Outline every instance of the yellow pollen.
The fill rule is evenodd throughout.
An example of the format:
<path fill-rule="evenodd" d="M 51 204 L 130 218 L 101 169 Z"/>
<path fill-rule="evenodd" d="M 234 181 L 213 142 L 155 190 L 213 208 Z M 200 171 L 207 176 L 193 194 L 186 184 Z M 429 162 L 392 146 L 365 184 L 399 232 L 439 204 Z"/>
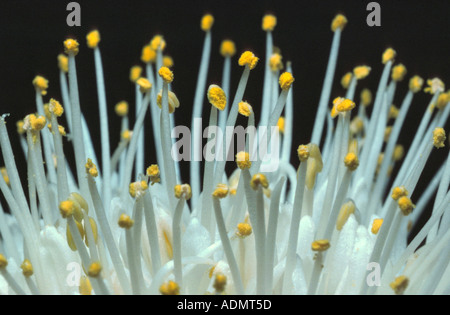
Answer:
<path fill-rule="evenodd" d="M 407 196 L 409 193 L 404 186 L 398 186 L 393 188 L 391 196 L 394 200 L 398 201 L 400 197 Z"/>
<path fill-rule="evenodd" d="M 177 283 L 171 280 L 169 281 L 164 283 L 160 286 L 159 290 L 162 295 L 179 295 L 180 291 L 180 289 Z"/>
<path fill-rule="evenodd" d="M 162 35 L 155 35 L 150 42 L 150 47 L 154 50 L 156 51 L 159 50 L 163 51 L 166 45 L 166 43 Z"/>
<path fill-rule="evenodd" d="M 130 229 L 134 224 L 134 220 L 131 219 L 131 217 L 125 214 L 121 214 L 119 218 L 118 223 L 119 227 L 126 229 Z"/>
<path fill-rule="evenodd" d="M 64 49 L 65 53 L 73 56 L 77 55 L 79 51 L 79 44 L 77 40 L 73 39 L 68 39 L 64 41 Z"/>
<path fill-rule="evenodd" d="M 371 231 L 373 234 L 377 235 L 383 223 L 383 219 L 381 218 L 376 218 L 378 219 L 374 219 L 372 224 Z"/>
<path fill-rule="evenodd" d="M 238 61 L 238 64 L 241 66 L 248 66 L 250 70 L 254 69 L 256 66 L 259 60 L 259 58 L 254 55 L 251 51 L 244 51 L 246 52 L 242 53 Z"/>
<path fill-rule="evenodd" d="M 286 91 L 290 89 L 291 86 L 295 79 L 294 78 L 292 74 L 288 72 L 285 72 L 279 76 L 279 82 L 281 89 Z"/>
<path fill-rule="evenodd" d="M 330 248 L 330 244 L 329 240 L 325 239 L 321 239 L 323 240 L 317 240 L 312 243 L 311 248 L 314 251 L 320 252 L 325 251 Z"/>
<path fill-rule="evenodd" d="M 129 110 L 129 106 L 127 102 L 125 101 L 121 101 L 115 105 L 115 112 L 118 116 L 123 117 L 127 115 Z"/>
<path fill-rule="evenodd" d="M 174 78 L 174 74 L 173 73 L 169 68 L 165 67 L 161 67 L 158 72 L 159 76 L 163 79 L 163 81 L 167 83 L 171 83 L 172 82 Z"/>
<path fill-rule="evenodd" d="M 368 89 L 366 88 L 362 90 L 360 97 L 361 97 L 361 101 L 362 105 L 367 106 L 369 106 L 371 104 L 372 100 L 372 92 Z"/>
<path fill-rule="evenodd" d="M 59 207 L 60 212 L 63 218 L 66 218 L 71 216 L 72 215 L 73 215 L 75 208 L 74 202 L 70 200 L 67 200 L 60 202 Z"/>
<path fill-rule="evenodd" d="M 399 64 L 393 67 L 391 76 L 393 80 L 398 82 L 403 80 L 407 72 L 407 71 L 406 67 L 402 64 Z"/>
<path fill-rule="evenodd" d="M 223 274 L 220 273 L 216 274 L 215 280 L 213 286 L 214 289 L 219 293 L 224 291 L 227 283 L 227 277 Z"/>
<path fill-rule="evenodd" d="M 214 23 L 214 18 L 211 14 L 207 14 L 203 16 L 201 20 L 201 29 L 206 32 L 209 31 L 212 27 Z"/>
<path fill-rule="evenodd" d="M 342 78 L 340 84 L 341 82 L 341 84 L 344 89 L 348 89 L 349 86 L 353 75 L 351 72 L 347 72 Z"/>
<path fill-rule="evenodd" d="M 55 115 L 55 116 L 60 117 L 64 113 L 64 109 L 60 103 L 56 100 L 52 98 L 49 102 L 49 111 Z"/>
<path fill-rule="evenodd" d="M 149 176 L 149 179 L 152 185 L 160 182 L 160 172 L 159 168 L 157 164 L 153 164 L 149 166 L 146 171 L 147 176 Z"/>
<path fill-rule="evenodd" d="M 130 68 L 130 73 L 129 78 L 131 82 L 136 83 L 137 81 L 141 76 L 143 70 L 141 66 L 135 65 Z"/>
<path fill-rule="evenodd" d="M 28 259 L 25 259 L 21 265 L 22 272 L 25 277 L 29 277 L 33 275 L 33 267 L 31 263 Z"/>
<path fill-rule="evenodd" d="M 36 89 L 40 91 L 42 95 L 46 95 L 47 93 L 48 85 L 48 81 L 47 79 L 39 75 L 35 77 L 32 82 Z"/>
<path fill-rule="evenodd" d="M 253 112 L 252 106 L 249 103 L 242 101 L 238 103 L 238 112 L 242 115 L 246 117 L 249 117 Z"/>
<path fill-rule="evenodd" d="M 5 269 L 7 267 L 8 263 L 7 259 L 6 258 L 3 254 L 0 254 L 0 269 Z"/>
<path fill-rule="evenodd" d="M 389 49 L 386 49 L 382 56 L 382 63 L 385 64 L 389 61 L 391 61 L 395 58 L 396 54 L 396 51 L 391 48 L 387 48 Z"/>
<path fill-rule="evenodd" d="M 169 110 L 169 114 L 173 113 L 177 107 L 178 108 L 180 105 L 180 103 L 176 95 L 172 91 L 168 91 L 168 100 Z M 157 96 L 157 104 L 159 108 L 162 108 L 162 91 L 161 89 Z"/>
<path fill-rule="evenodd" d="M 359 80 L 363 79 L 369 75 L 371 70 L 371 67 L 367 66 L 359 66 L 354 68 L 353 72 L 356 78 Z"/>
<path fill-rule="evenodd" d="M 98 175 L 98 170 L 96 166 L 89 157 L 87 160 L 87 163 L 85 164 L 86 172 L 93 177 L 97 177 Z"/>
<path fill-rule="evenodd" d="M 440 110 L 443 110 L 445 107 L 450 101 L 450 90 L 449 90 L 445 93 L 440 94 L 436 103 L 436 107 Z"/>
<path fill-rule="evenodd" d="M 225 109 L 227 102 L 227 98 L 222 88 L 216 85 L 210 85 L 207 92 L 207 96 L 209 103 L 221 111 Z"/>
<path fill-rule="evenodd" d="M 174 191 L 175 197 L 179 199 L 184 198 L 185 200 L 189 200 L 192 196 L 192 193 L 191 188 L 189 184 L 179 184 L 174 187 Z"/>
<path fill-rule="evenodd" d="M 252 163 L 251 163 L 249 155 L 249 153 L 243 151 L 236 153 L 236 161 L 237 165 L 241 170 L 244 169 L 248 169 L 250 168 Z"/>
<path fill-rule="evenodd" d="M 301 162 L 305 162 L 309 157 L 310 156 L 309 147 L 308 145 L 299 145 L 297 152 L 299 159 Z"/>
<path fill-rule="evenodd" d="M 252 228 L 250 224 L 245 222 L 243 223 L 239 223 L 237 226 L 237 230 L 236 235 L 242 238 L 249 236 L 252 232 Z"/>
<path fill-rule="evenodd" d="M 170 68 L 174 66 L 174 63 L 173 58 L 167 55 L 165 56 L 163 56 L 163 66 Z"/>
<path fill-rule="evenodd" d="M 434 78 L 432 79 L 428 79 L 427 82 L 428 87 L 424 88 L 424 91 L 431 94 L 435 94 L 437 92 L 443 92 L 445 89 L 445 84 L 438 78 Z"/>
<path fill-rule="evenodd" d="M 347 168 L 351 171 L 353 171 L 357 169 L 359 165 L 359 160 L 356 154 L 352 152 L 348 152 L 344 159 L 344 163 Z"/>
<path fill-rule="evenodd" d="M 283 69 L 283 67 L 282 56 L 278 53 L 273 53 L 269 60 L 269 66 L 271 70 L 271 71 L 275 72 Z"/>
<path fill-rule="evenodd" d="M 2 175 L 3 179 L 8 186 L 10 184 L 10 180 L 6 169 L 5 167 L 0 167 L 0 174 Z"/>
<path fill-rule="evenodd" d="M 336 224 L 336 228 L 339 232 L 343 227 L 347 221 L 350 216 L 350 215 L 354 213 L 356 208 L 355 204 L 351 201 L 347 201 L 349 202 L 344 203 L 341 208 L 337 218 Z"/>
<path fill-rule="evenodd" d="M 437 127 L 433 132 L 433 143 L 436 148 L 441 148 L 445 147 L 446 134 L 444 129 L 440 127 Z"/>
<path fill-rule="evenodd" d="M 268 14 L 264 16 L 262 20 L 262 29 L 267 32 L 269 31 L 273 31 L 277 23 L 277 19 L 274 15 Z"/>
<path fill-rule="evenodd" d="M 91 295 L 92 289 L 92 287 L 89 278 L 85 276 L 81 276 L 80 279 L 79 291 L 80 295 Z"/>
<path fill-rule="evenodd" d="M 131 183 L 130 183 L 129 187 L 129 191 L 130 195 L 134 198 L 137 198 L 142 196 L 145 194 L 145 190 L 149 189 L 148 188 L 148 185 L 146 181 L 139 181 Z"/>
<path fill-rule="evenodd" d="M 152 48 L 150 44 L 149 45 L 145 45 L 142 49 L 141 56 L 141 61 L 145 63 L 154 63 L 156 60 L 156 55 L 157 57 L 156 51 Z"/>
<path fill-rule="evenodd" d="M 62 136 L 66 136 L 66 132 L 64 127 L 60 125 L 58 125 L 58 130 L 59 132 Z M 48 124 L 47 126 L 51 132 L 53 132 L 52 129 L 52 124 Z"/>
<path fill-rule="evenodd" d="M 415 93 L 419 92 L 422 88 L 424 81 L 420 76 L 415 75 L 415 76 L 412 77 L 409 82 L 409 89 L 414 93 Z"/>
<path fill-rule="evenodd" d="M 355 107 L 355 103 L 349 99 L 347 99 L 340 97 L 338 97 L 333 100 L 333 107 L 331 113 L 331 117 L 334 118 L 340 113 L 344 113 L 345 112 L 350 111 Z"/>
<path fill-rule="evenodd" d="M 258 190 L 259 186 L 262 186 L 263 188 L 267 188 L 269 187 L 269 183 L 266 176 L 265 175 L 261 173 L 256 173 L 258 174 L 254 174 L 250 182 L 250 185 L 253 190 Z"/>
<path fill-rule="evenodd" d="M 412 212 L 415 207 L 416 206 L 412 203 L 411 199 L 406 196 L 403 196 L 398 199 L 398 205 L 403 214 L 403 215 L 407 216 L 408 215 Z"/>
<path fill-rule="evenodd" d="M 346 17 L 344 15 L 340 14 L 338 14 L 333 20 L 331 24 L 331 29 L 334 33 L 337 29 L 343 30 L 348 21 Z"/>
<path fill-rule="evenodd" d="M 236 51 L 235 43 L 233 41 L 229 40 L 223 40 L 220 47 L 220 54 L 224 57 L 231 57 L 235 55 Z"/>
<path fill-rule="evenodd" d="M 101 266 L 100 262 L 94 262 L 89 266 L 88 270 L 88 274 L 90 277 L 94 277 L 94 278 L 99 276 L 101 271 L 102 271 L 102 264 Z"/>
<path fill-rule="evenodd" d="M 97 31 L 99 30 L 94 30 L 90 32 L 89 32 L 86 37 L 87 42 L 87 46 L 92 49 L 96 48 L 101 39 L 100 38 L 100 33 Z"/>
<path fill-rule="evenodd" d="M 229 189 L 227 185 L 222 183 L 218 184 L 217 184 L 216 188 L 212 194 L 213 197 L 216 198 L 220 199 L 224 198 L 228 195 L 229 191 Z"/>
<path fill-rule="evenodd" d="M 121 134 L 121 139 L 126 141 L 130 141 L 132 136 L 133 132 L 129 130 L 124 130 Z"/>
<path fill-rule="evenodd" d="M 57 57 L 58 62 L 58 66 L 60 70 L 66 73 L 68 72 L 68 58 L 67 56 L 63 54 L 59 54 Z"/>
<path fill-rule="evenodd" d="M 45 127 L 46 123 L 46 120 L 44 116 L 40 116 L 36 117 L 33 113 L 32 115 L 29 115 L 29 117 L 31 128 L 33 131 L 37 131 L 41 130 Z"/>
<path fill-rule="evenodd" d="M 141 93 L 145 93 L 149 92 L 152 86 L 152 85 L 149 81 L 149 80 L 143 77 L 140 77 L 136 82 L 136 83 L 139 87 Z"/>
<path fill-rule="evenodd" d="M 279 128 L 279 132 L 283 134 L 284 134 L 285 128 L 285 118 L 282 116 L 278 119 L 277 126 Z"/>
<path fill-rule="evenodd" d="M 409 279 L 406 276 L 402 275 L 403 276 L 396 277 L 394 281 L 390 283 L 390 287 L 394 290 L 395 294 L 400 295 L 405 291 L 409 283 Z"/>

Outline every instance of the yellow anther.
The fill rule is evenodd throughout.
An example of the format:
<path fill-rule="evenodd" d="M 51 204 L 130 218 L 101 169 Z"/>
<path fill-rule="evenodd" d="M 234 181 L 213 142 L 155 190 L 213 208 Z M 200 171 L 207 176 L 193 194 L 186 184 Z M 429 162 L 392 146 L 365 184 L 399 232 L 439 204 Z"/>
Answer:
<path fill-rule="evenodd" d="M 231 40 L 223 40 L 220 47 L 220 54 L 224 57 L 231 57 L 235 55 L 236 51 L 235 43 Z"/>
<path fill-rule="evenodd" d="M 382 56 L 382 63 L 385 64 L 389 61 L 391 61 L 395 58 L 396 54 L 396 51 L 391 48 L 387 48 L 384 52 Z"/>
<path fill-rule="evenodd" d="M 66 136 L 66 132 L 64 127 L 62 125 L 58 125 L 58 130 L 59 134 L 63 135 L 61 136 Z M 52 124 L 49 123 L 47 126 L 50 131 L 53 132 L 52 129 Z"/>
<path fill-rule="evenodd" d="M 359 116 L 355 116 L 350 123 L 349 129 L 350 129 L 351 134 L 355 135 L 360 133 L 363 131 L 364 127 L 364 122 Z"/>
<path fill-rule="evenodd" d="M 351 72 L 347 72 L 341 79 L 341 84 L 344 89 L 348 89 L 349 86 L 353 75 Z"/>
<path fill-rule="evenodd" d="M 174 62 L 172 57 L 167 55 L 165 56 L 163 56 L 163 58 L 162 62 L 164 67 L 166 67 L 170 68 L 174 66 Z"/>
<path fill-rule="evenodd" d="M 42 130 L 45 126 L 46 124 L 46 120 L 44 116 L 40 116 L 36 117 L 36 115 L 32 114 L 28 116 L 31 129 L 31 130 L 36 131 Z"/>
<path fill-rule="evenodd" d="M 365 78 L 370 74 L 371 68 L 372 67 L 366 66 L 358 66 L 353 69 L 354 76 L 355 74 L 356 79 L 360 80 Z"/>
<path fill-rule="evenodd" d="M 281 89 L 286 91 L 290 89 L 291 86 L 295 79 L 294 78 L 292 74 L 288 72 L 285 72 L 279 76 L 279 82 Z"/>
<path fill-rule="evenodd" d="M 164 283 L 160 286 L 159 290 L 162 295 L 179 295 L 180 291 L 180 289 L 177 283 L 171 280 L 169 281 Z"/>
<path fill-rule="evenodd" d="M 366 89 L 363 89 L 360 96 L 361 98 L 361 104 L 365 106 L 369 106 L 371 104 L 372 100 L 372 93 L 369 89 L 365 88 Z"/>
<path fill-rule="evenodd" d="M 209 103 L 221 111 L 225 109 L 227 102 L 227 97 L 224 92 L 222 88 L 218 86 L 213 84 L 214 85 L 210 85 L 207 92 L 207 96 Z"/>
<path fill-rule="evenodd" d="M 224 291 L 227 283 L 227 278 L 224 274 L 220 273 L 219 273 L 217 274 L 216 275 L 215 280 L 213 284 L 213 288 L 219 293 Z"/>
<path fill-rule="evenodd" d="M 384 142 L 387 142 L 388 141 L 390 136 L 392 132 L 392 126 L 388 126 L 385 128 L 384 135 Z"/>
<path fill-rule="evenodd" d="M 349 99 L 347 99 L 340 97 L 338 97 L 333 100 L 333 107 L 331 113 L 331 117 L 334 118 L 340 113 L 342 113 L 350 111 L 355 107 L 355 103 Z"/>
<path fill-rule="evenodd" d="M 80 295 L 91 295 L 92 291 L 92 286 L 88 277 L 84 276 L 83 275 L 80 279 L 79 291 Z"/>
<path fill-rule="evenodd" d="M 379 231 L 383 223 L 383 219 L 381 218 L 376 218 L 378 219 L 374 219 L 372 224 L 371 231 L 372 233 L 376 235 Z"/>
<path fill-rule="evenodd" d="M 407 287 L 409 283 L 409 279 L 406 276 L 402 275 L 403 276 L 396 277 L 394 281 L 390 283 L 390 287 L 394 290 L 395 294 L 399 295 L 403 294 Z"/>
<path fill-rule="evenodd" d="M 398 161 L 402 159 L 404 155 L 404 149 L 403 145 L 399 144 L 395 146 L 393 154 L 393 160 L 397 162 Z"/>
<path fill-rule="evenodd" d="M 156 51 L 159 50 L 163 51 L 165 49 L 166 43 L 162 35 L 155 35 L 150 42 L 150 47 L 154 50 Z"/>
<path fill-rule="evenodd" d="M 437 92 L 443 92 L 445 89 L 445 84 L 438 78 L 434 78 L 432 79 L 428 79 L 427 82 L 428 87 L 424 88 L 424 91 L 431 94 L 435 94 Z"/>
<path fill-rule="evenodd" d="M 242 151 L 241 151 L 236 154 L 236 161 L 238 168 L 243 169 L 248 169 L 250 168 L 252 163 L 251 164 L 249 153 Z"/>
<path fill-rule="evenodd" d="M 406 67 L 402 64 L 399 64 L 393 67 L 391 76 L 392 80 L 397 81 L 402 81 L 404 78 L 407 72 L 407 71 Z"/>
<path fill-rule="evenodd" d="M 62 105 L 56 100 L 52 98 L 49 102 L 49 111 L 55 115 L 55 116 L 60 117 L 64 113 L 64 109 Z"/>
<path fill-rule="evenodd" d="M 28 259 L 25 259 L 21 265 L 22 272 L 25 277 L 29 277 L 33 275 L 34 272 L 33 267 L 31 263 Z"/>
<path fill-rule="evenodd" d="M 70 39 L 65 40 L 63 44 L 64 44 L 64 49 L 65 53 L 73 56 L 77 55 L 79 51 L 79 44 L 77 40 L 68 38 Z"/>
<path fill-rule="evenodd" d="M 389 110 L 388 117 L 389 119 L 393 118 L 397 118 L 399 111 L 399 109 L 393 104 L 392 104 Z"/>
<path fill-rule="evenodd" d="M 57 57 L 58 62 L 58 66 L 60 70 L 66 73 L 68 72 L 68 58 L 67 56 L 63 54 L 59 54 Z"/>
<path fill-rule="evenodd" d="M 66 218 L 72 216 L 74 212 L 75 208 L 74 202 L 70 200 L 66 200 L 61 202 L 60 201 L 59 208 L 60 212 L 63 218 Z"/>
<path fill-rule="evenodd" d="M 45 103 L 43 106 L 44 110 L 44 114 L 46 118 L 46 119 L 51 120 L 51 113 L 49 109 L 49 103 Z"/>
<path fill-rule="evenodd" d="M 128 115 L 129 108 L 129 104 L 125 101 L 121 101 L 115 105 L 115 112 L 118 116 L 123 117 L 127 115 Z"/>
<path fill-rule="evenodd" d="M 398 201 L 400 197 L 407 196 L 409 193 L 404 186 L 398 186 L 393 188 L 391 196 L 394 200 Z"/>
<path fill-rule="evenodd" d="M 259 60 L 259 58 L 254 55 L 251 51 L 244 51 L 246 52 L 242 53 L 238 61 L 238 64 L 241 66 L 248 66 L 250 70 L 254 69 L 256 66 Z"/>
<path fill-rule="evenodd" d="M 450 91 L 449 89 L 446 93 L 442 93 L 440 94 L 436 103 L 436 107 L 440 110 L 443 110 L 445 107 L 450 101 Z"/>
<path fill-rule="evenodd" d="M 218 184 L 212 194 L 213 197 L 216 198 L 220 199 L 224 198 L 228 195 L 229 191 L 229 189 L 227 185 L 222 183 Z"/>
<path fill-rule="evenodd" d="M 132 137 L 133 132 L 127 129 L 127 130 L 122 131 L 121 134 L 121 139 L 125 141 L 130 141 Z"/>
<path fill-rule="evenodd" d="M 436 128 L 435 128 L 433 132 L 433 143 L 436 148 L 441 148 L 445 146 L 446 135 L 444 129 L 440 127 Z"/>
<path fill-rule="evenodd" d="M 135 65 L 130 68 L 130 71 L 129 78 L 131 82 L 136 83 L 139 78 L 141 78 L 141 75 L 143 70 L 141 66 Z"/>
<path fill-rule="evenodd" d="M 19 134 L 20 135 L 24 134 L 27 131 L 24 128 L 24 122 L 23 120 L 19 120 L 19 122 L 18 120 L 16 124 L 17 130 L 17 131 Z"/>
<path fill-rule="evenodd" d="M 130 195 L 134 198 L 138 198 L 144 195 L 146 190 L 148 189 L 148 185 L 146 181 L 138 181 L 136 182 L 130 183 L 129 187 L 129 191 Z"/>
<path fill-rule="evenodd" d="M 246 117 L 249 117 L 253 112 L 252 106 L 248 103 L 244 101 L 242 101 L 238 103 L 238 112 L 242 115 Z"/>
<path fill-rule="evenodd" d="M 276 53 L 273 53 L 269 60 L 269 66 L 270 68 L 273 72 L 278 71 L 283 69 L 283 66 L 282 57 L 280 54 Z"/>
<path fill-rule="evenodd" d="M 88 218 L 89 222 L 93 235 L 95 244 L 99 243 L 98 242 L 98 230 L 96 222 L 94 218 L 90 217 Z M 89 246 L 89 243 L 87 235 L 87 232 L 85 236 L 85 240 L 86 246 L 90 247 Z"/>
<path fill-rule="evenodd" d="M 321 172 L 323 167 L 323 163 L 321 153 L 319 147 L 315 144 L 312 143 L 308 144 L 310 154 L 307 163 L 306 179 L 305 184 L 307 188 L 311 190 L 314 187 L 317 174 Z"/>
<path fill-rule="evenodd" d="M 119 227 L 126 229 L 130 229 L 134 224 L 134 220 L 131 219 L 131 217 L 125 214 L 121 214 L 119 218 L 118 223 Z"/>
<path fill-rule="evenodd" d="M 169 114 L 170 114 L 174 112 L 176 108 L 180 107 L 180 103 L 176 95 L 171 91 L 168 92 L 168 96 Z M 162 108 L 162 91 L 161 89 L 157 96 L 157 104 L 159 108 Z"/>
<path fill-rule="evenodd" d="M 139 87 L 141 93 L 145 93 L 149 92 L 152 87 L 152 85 L 149 80 L 143 77 L 140 77 L 136 82 L 136 83 Z"/>
<path fill-rule="evenodd" d="M 84 215 L 82 209 L 84 209 L 87 213 L 89 212 L 89 208 L 88 204 L 84 198 L 78 193 L 74 192 L 72 192 L 69 197 L 68 200 L 72 201 L 74 204 L 74 210 L 73 215 L 76 221 L 81 222 L 84 217 Z"/>
<path fill-rule="evenodd" d="M 185 200 L 189 200 L 192 196 L 192 193 L 191 188 L 189 184 L 179 184 L 174 187 L 174 191 L 175 197 L 179 199 L 184 198 Z"/>
<path fill-rule="evenodd" d="M 173 73 L 169 68 L 165 67 L 161 67 L 158 72 L 159 76 L 163 79 L 163 81 L 167 83 L 171 83 L 172 82 L 174 78 L 174 74 Z"/>
<path fill-rule="evenodd" d="M 331 29 L 334 33 L 337 29 L 343 30 L 348 21 L 346 17 L 344 15 L 340 14 L 338 14 L 333 20 L 331 24 Z"/>
<path fill-rule="evenodd" d="M 145 63 L 154 63 L 156 60 L 156 55 L 157 57 L 156 50 L 154 50 L 150 44 L 149 45 L 145 45 L 142 49 L 141 56 L 141 61 Z"/>
<path fill-rule="evenodd" d="M 278 128 L 280 133 L 284 134 L 285 128 L 285 119 L 282 115 L 278 120 L 277 125 Z"/>
<path fill-rule="evenodd" d="M 355 204 L 350 200 L 342 205 L 336 221 L 336 228 L 339 232 L 343 227 L 347 221 L 350 216 L 350 215 L 354 213 L 356 208 Z"/>
<path fill-rule="evenodd" d="M 98 30 L 94 30 L 90 32 L 89 32 L 86 37 L 87 42 L 87 46 L 92 49 L 96 48 L 101 39 L 100 36 L 100 32 L 99 34 Z"/>
<path fill-rule="evenodd" d="M 10 184 L 10 180 L 6 169 L 5 167 L 0 167 L 0 174 L 2 175 L 3 179 L 8 186 Z"/>
<path fill-rule="evenodd" d="M 207 14 L 203 16 L 201 20 L 201 29 L 206 32 L 209 31 L 212 27 L 214 23 L 214 18 L 211 14 Z"/>
<path fill-rule="evenodd" d="M 252 232 L 252 228 L 250 224 L 248 223 L 242 222 L 237 225 L 237 228 L 236 235 L 242 238 L 249 236 Z"/>
<path fill-rule="evenodd" d="M 66 227 L 66 236 L 67 242 L 69 246 L 72 251 L 76 251 L 77 249 L 77 247 L 73 238 L 72 233 L 68 224 Z M 81 221 L 77 221 L 75 222 L 81 238 L 83 239 L 85 236 L 85 232 L 82 224 Z"/>
<path fill-rule="evenodd" d="M 325 239 L 320 239 L 322 240 L 317 240 L 312 243 L 311 248 L 314 251 L 320 252 L 325 251 L 330 248 L 330 244 L 329 240 Z"/>
<path fill-rule="evenodd" d="M 94 262 L 89 266 L 88 271 L 89 278 L 90 277 L 94 277 L 94 278 L 99 276 L 102 270 L 102 266 L 100 262 Z"/>
<path fill-rule="evenodd" d="M 273 31 L 277 23 L 277 19 L 274 15 L 270 14 L 268 14 L 264 16 L 262 20 L 262 29 L 267 32 L 268 31 Z"/>
<path fill-rule="evenodd" d="M 403 214 L 403 215 L 407 216 L 408 215 L 412 212 L 415 207 L 410 198 L 406 196 L 403 196 L 398 199 L 398 205 Z"/>
<path fill-rule="evenodd" d="M 258 174 L 254 174 L 250 182 L 250 185 L 253 190 L 258 190 L 259 186 L 262 186 L 263 188 L 267 188 L 269 187 L 269 183 L 266 176 L 265 175 L 261 173 L 256 173 Z"/>
<path fill-rule="evenodd" d="M 347 168 L 351 171 L 353 171 L 357 169 L 359 165 L 359 161 L 358 156 L 354 153 L 352 152 L 348 152 L 344 159 L 344 163 Z"/>
<path fill-rule="evenodd" d="M 3 254 L 0 254 L 0 269 L 5 269 L 7 267 L 8 263 L 7 259 L 6 258 Z"/>
<path fill-rule="evenodd" d="M 415 75 L 415 76 L 412 77 L 409 82 L 409 89 L 414 93 L 415 93 L 419 92 L 422 88 L 424 81 L 420 76 Z"/>
<path fill-rule="evenodd" d="M 86 165 L 85 163 L 86 172 L 93 177 L 97 177 L 98 175 L 98 170 L 96 166 L 90 158 L 88 158 Z"/>
<path fill-rule="evenodd" d="M 309 158 L 310 154 L 309 149 L 309 145 L 299 145 L 298 150 L 297 148 L 297 153 L 300 161 L 303 162 L 304 162 Z"/>
<path fill-rule="evenodd" d="M 32 82 L 36 89 L 37 90 L 43 95 L 46 95 L 47 93 L 48 85 L 48 81 L 47 79 L 39 75 L 35 77 Z"/>
<path fill-rule="evenodd" d="M 149 166 L 146 171 L 147 176 L 149 176 L 149 179 L 152 185 L 160 182 L 160 170 L 157 164 L 153 164 Z"/>

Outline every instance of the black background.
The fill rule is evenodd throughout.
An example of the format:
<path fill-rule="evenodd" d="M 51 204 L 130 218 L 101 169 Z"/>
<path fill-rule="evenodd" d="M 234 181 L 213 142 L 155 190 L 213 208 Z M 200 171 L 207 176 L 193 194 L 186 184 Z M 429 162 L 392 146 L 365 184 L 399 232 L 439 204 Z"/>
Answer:
<path fill-rule="evenodd" d="M 386 48 L 393 47 L 397 52 L 396 62 L 404 64 L 408 70 L 407 79 L 399 85 L 394 104 L 399 105 L 407 90 L 407 80 L 416 73 L 426 79 L 437 76 L 450 85 L 450 18 L 450 0 L 377 1 L 381 6 L 381 27 L 369 27 L 366 23 L 368 1 L 357 0 L 283 1 L 241 1 L 171 0 L 161 1 L 145 0 L 119 1 L 103 0 L 77 1 L 81 6 L 81 27 L 69 27 L 66 23 L 68 1 L 54 0 L 25 1 L 21 0 L 1 0 L 0 5 L 0 113 L 12 113 L 7 123 L 11 136 L 15 138 L 15 122 L 35 110 L 34 89 L 30 81 L 39 73 L 49 79 L 50 85 L 46 99 L 53 97 L 61 100 L 56 56 L 63 51 L 62 41 L 69 36 L 74 36 L 81 43 L 77 63 L 78 77 L 82 110 L 86 115 L 97 149 L 99 144 L 98 109 L 93 54 L 86 46 L 85 35 L 96 27 L 103 37 L 100 45 L 103 61 L 111 130 L 111 150 L 118 144 L 120 119 L 114 115 L 113 106 L 122 99 L 134 103 L 134 87 L 128 78 L 130 66 L 140 63 L 141 48 L 156 34 L 162 34 L 167 42 L 166 53 L 173 57 L 175 78 L 173 89 L 182 104 L 176 112 L 176 124 L 189 126 L 204 34 L 199 27 L 201 17 L 206 13 L 214 14 L 212 56 L 207 84 L 220 83 L 223 60 L 219 53 L 220 42 L 226 38 L 234 39 L 238 54 L 250 48 L 258 57 L 264 58 L 265 34 L 261 29 L 261 19 L 265 13 L 274 13 L 279 21 L 274 32 L 274 45 L 281 48 L 284 60 L 292 61 L 295 79 L 294 92 L 295 107 L 293 147 L 309 142 L 329 54 L 333 34 L 330 29 L 331 20 L 338 13 L 344 13 L 349 21 L 343 33 L 331 99 L 344 94 L 339 82 L 341 76 L 358 65 L 365 64 L 373 67 L 370 76 L 360 83 L 357 93 L 365 86 L 375 92 L 382 69 L 381 55 Z M 400 138 L 405 147 L 411 142 L 430 97 L 421 91 L 415 98 Z M 253 106 L 258 119 L 262 90 L 263 67 L 261 62 L 251 74 L 244 98 Z M 429 178 L 448 154 L 448 148 L 433 151 L 424 176 Z M 237 67 L 237 55 L 233 60 L 231 91 L 232 98 L 243 68 Z M 147 147 L 146 164 L 156 162 L 151 138 Z M 189 181 L 188 162 L 182 163 L 183 181 Z M 17 161 L 22 173 L 24 162 L 21 154 L 17 154 Z M 71 156 L 71 146 L 65 145 L 66 155 Z M 21 152 L 17 141 L 13 140 L 14 150 Z M 418 192 L 426 186 L 426 179 L 418 187 Z M 293 150 L 292 163 L 298 164 Z"/>

